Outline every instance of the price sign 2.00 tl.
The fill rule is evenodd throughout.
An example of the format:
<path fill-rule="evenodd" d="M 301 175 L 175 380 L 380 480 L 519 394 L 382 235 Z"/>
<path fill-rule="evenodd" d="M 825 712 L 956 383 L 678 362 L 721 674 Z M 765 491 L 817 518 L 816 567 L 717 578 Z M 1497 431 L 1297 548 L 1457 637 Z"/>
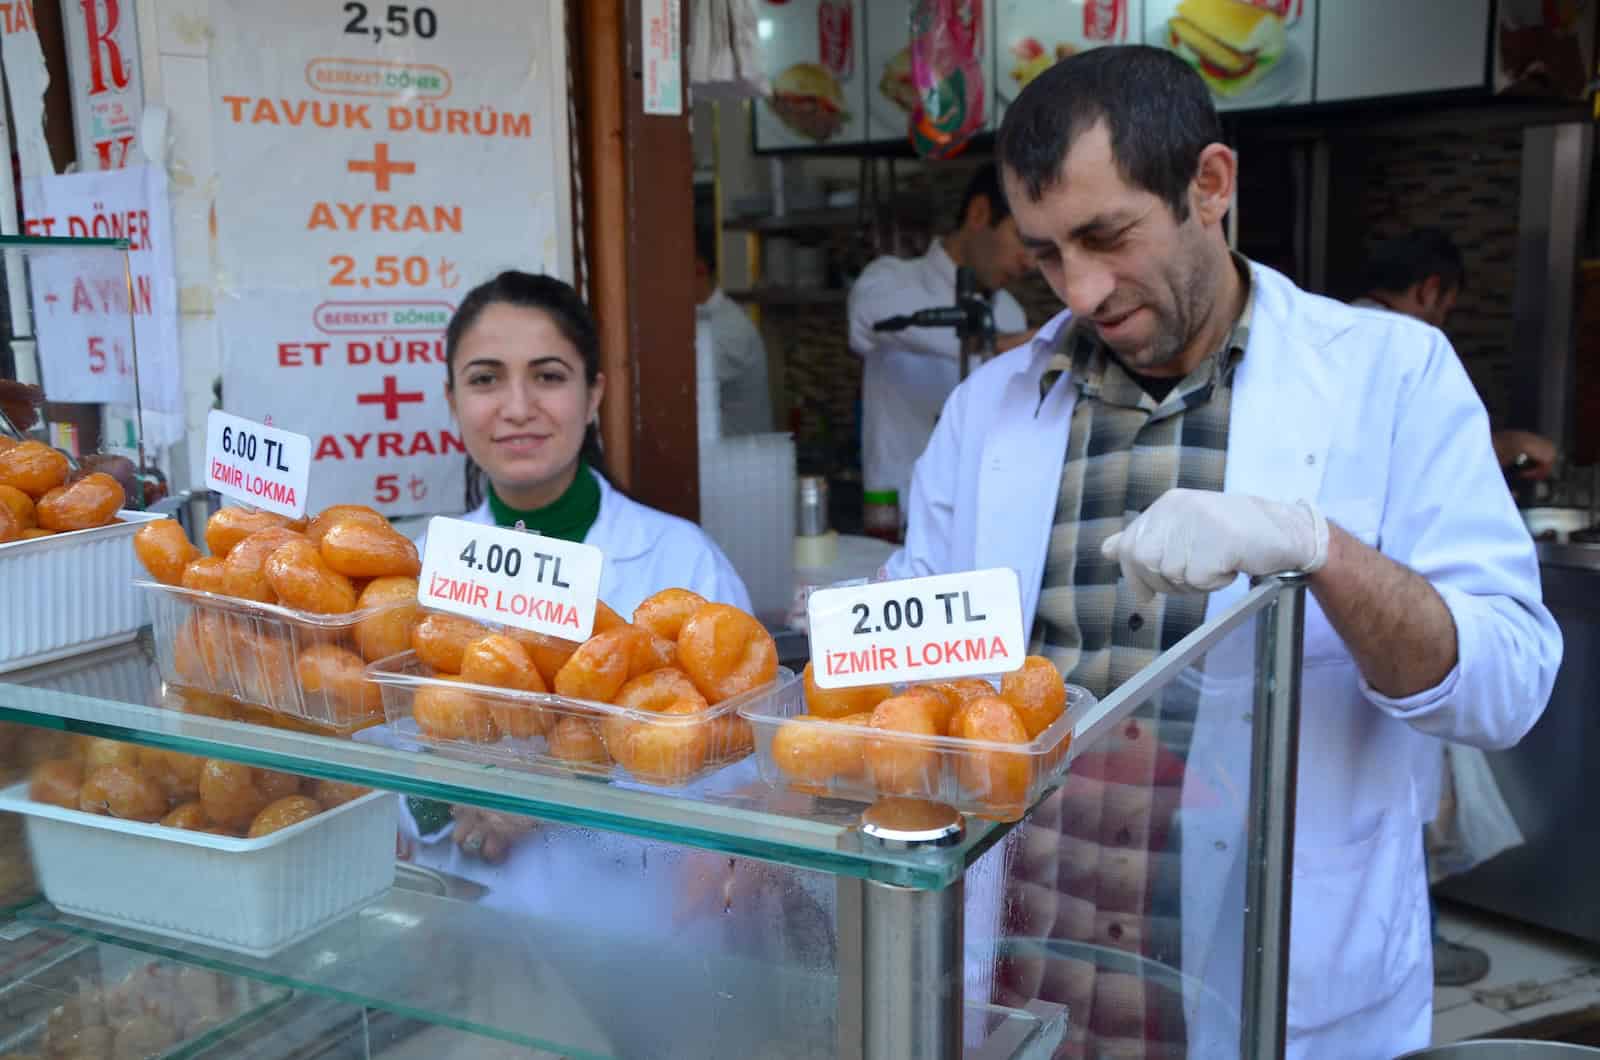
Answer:
<path fill-rule="evenodd" d="M 819 687 L 832 689 L 877 684 L 991 675 L 1019 669 L 1025 657 L 1017 576 L 1011 569 L 994 569 L 814 591 L 808 601 L 813 677 Z"/>

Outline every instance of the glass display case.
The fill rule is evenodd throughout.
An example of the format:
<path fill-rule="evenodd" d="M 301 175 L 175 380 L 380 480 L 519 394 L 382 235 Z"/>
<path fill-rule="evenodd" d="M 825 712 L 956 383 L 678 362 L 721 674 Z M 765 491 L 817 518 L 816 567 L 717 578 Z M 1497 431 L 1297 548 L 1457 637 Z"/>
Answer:
<path fill-rule="evenodd" d="M 39 1056 L 50 1028 L 129 1039 L 128 1056 L 639 1057 L 1051 1057 L 1127 1035 L 1162 1033 L 1201 1056 L 1210 1045 L 1262 1057 L 1282 1052 L 1303 583 L 1264 580 L 1091 710 L 1076 726 L 1067 768 L 1032 814 L 1016 824 L 963 816 L 933 803 L 855 803 L 768 786 L 748 758 L 675 791 L 548 768 L 517 770 L 398 747 L 379 726 L 346 739 L 208 716 L 161 684 L 146 632 L 132 643 L 0 676 L 0 756 L 6 776 L 5 813 L 0 848 L 8 905 L 0 919 L 0 994 L 15 999 L 0 1018 L 0 1047 Z M 208 760 L 197 775 L 150 766 L 160 783 L 209 794 L 242 771 L 260 790 L 299 792 L 311 817 L 271 835 L 241 839 L 192 833 L 175 845 L 153 826 L 120 821 L 53 853 L 49 830 L 84 827 L 73 815 L 31 802 L 26 778 L 40 763 L 79 754 L 161 764 L 167 751 Z M 1067 868 L 1057 822 L 1086 800 L 1097 805 L 1097 831 L 1150 863 L 1138 901 L 1119 904 L 1104 870 L 1092 928 L 1072 929 Z M 401 826 L 398 795 L 534 818 L 503 866 L 488 866 L 444 838 L 426 842 Z M 216 864 L 270 858 L 261 885 Z M 1116 997 L 1133 992 L 1144 1031 L 1127 1031 Z M 129 981 L 147 986 L 156 1000 L 127 1000 Z M 141 1017 L 135 1032 L 111 1023 L 124 1009 Z M 243 938 L 258 917 L 280 931 Z M 341 829 L 337 843 L 304 839 Z"/>

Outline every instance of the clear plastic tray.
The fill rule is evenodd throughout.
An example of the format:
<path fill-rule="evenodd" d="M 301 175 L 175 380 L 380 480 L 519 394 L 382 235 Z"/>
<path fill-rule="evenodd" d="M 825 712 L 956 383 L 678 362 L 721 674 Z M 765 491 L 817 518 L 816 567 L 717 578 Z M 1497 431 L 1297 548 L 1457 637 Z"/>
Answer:
<path fill-rule="evenodd" d="M 321 728 L 344 733 L 383 721 L 383 703 L 376 687 L 364 679 L 365 665 L 355 639 L 356 626 L 394 609 L 409 606 L 404 602 L 341 614 L 318 614 L 142 580 L 134 584 L 148 592 L 157 663 L 164 681 L 172 686 L 220 696 Z M 338 651 L 349 652 L 351 669 L 337 671 L 339 680 L 315 682 L 319 687 L 307 688 L 299 664 L 314 649 L 313 659 L 335 660 Z"/>
<path fill-rule="evenodd" d="M 1019 820 L 1058 781 L 1071 757 L 1071 735 L 1077 723 L 1097 701 L 1088 690 L 1068 684 L 1066 708 L 1058 719 L 1027 744 L 1014 744 L 941 736 L 925 736 L 844 724 L 807 715 L 803 695 L 750 703 L 740 712 L 753 726 L 761 778 L 771 785 L 822 796 L 870 803 L 888 795 L 943 802 L 962 812 L 1002 821 Z M 824 747 L 824 753 L 797 758 L 785 753 L 790 740 Z M 800 762 L 824 768 L 801 770 Z"/>
<path fill-rule="evenodd" d="M 684 786 L 752 753 L 751 725 L 741 717 L 742 708 L 757 704 L 803 703 L 800 677 L 781 667 L 774 682 L 695 714 L 669 715 L 543 693 L 531 693 L 440 679 L 410 651 L 369 665 L 368 675 L 381 689 L 386 718 L 395 735 L 461 758 L 517 768 L 550 767 L 601 777 L 620 775 L 658 787 Z M 471 695 L 496 722 L 484 725 L 481 711 L 472 723 L 482 740 L 443 737 L 421 730 L 413 714 L 417 695 L 434 690 Z M 582 758 L 577 752 L 603 747 L 605 754 Z M 611 752 L 623 740 L 635 751 L 621 750 L 619 761 Z M 554 733 L 560 725 L 564 736 L 554 742 L 545 732 Z"/>

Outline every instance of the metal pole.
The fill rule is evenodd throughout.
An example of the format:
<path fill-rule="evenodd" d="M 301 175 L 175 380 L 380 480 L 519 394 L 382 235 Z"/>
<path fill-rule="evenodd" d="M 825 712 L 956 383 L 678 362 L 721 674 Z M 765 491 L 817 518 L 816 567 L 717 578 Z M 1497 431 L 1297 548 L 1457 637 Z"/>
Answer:
<path fill-rule="evenodd" d="M 836 1055 L 843 1060 L 957 1060 L 962 1056 L 963 1014 L 964 883 L 961 877 L 939 890 L 921 890 L 872 881 L 839 881 L 837 918 L 839 982 L 839 1041 Z M 861 844 L 903 851 L 932 851 L 958 844 L 965 832 L 962 816 L 947 805 L 912 799 L 884 798 L 862 814 Z"/>
<path fill-rule="evenodd" d="M 1302 654 L 1306 580 L 1301 574 L 1280 576 L 1277 598 L 1263 613 L 1257 637 L 1257 671 L 1252 728 L 1252 748 L 1245 892 L 1245 925 L 1240 1055 L 1248 1060 L 1275 1060 L 1285 1053 L 1290 935 L 1290 921 Z"/>
<path fill-rule="evenodd" d="M 862 928 L 863 974 L 862 1012 L 864 1060 L 958 1060 L 962 1050 L 964 886 L 960 880 L 940 890 L 919 890 L 868 881 L 863 888 Z"/>
<path fill-rule="evenodd" d="M 144 475 L 146 467 L 145 432 L 139 362 L 137 352 L 135 286 L 131 266 L 131 250 L 125 247 L 122 252 L 129 311 L 129 333 L 130 353 L 133 365 L 134 398 L 137 462 L 135 481 L 139 495 L 136 501 L 141 509 L 145 506 Z"/>

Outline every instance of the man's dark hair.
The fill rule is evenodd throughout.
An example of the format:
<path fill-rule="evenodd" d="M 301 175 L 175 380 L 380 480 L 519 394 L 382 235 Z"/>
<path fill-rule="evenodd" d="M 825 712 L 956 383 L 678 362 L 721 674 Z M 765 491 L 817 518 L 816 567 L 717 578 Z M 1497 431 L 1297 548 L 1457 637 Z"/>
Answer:
<path fill-rule="evenodd" d="M 971 203 L 978 197 L 986 198 L 990 205 L 990 227 L 996 226 L 1009 217 L 1011 212 L 995 162 L 986 162 L 973 173 L 965 190 L 957 217 L 957 225 L 964 223 Z"/>
<path fill-rule="evenodd" d="M 1438 276 L 1443 289 L 1459 291 L 1465 287 L 1466 276 L 1463 255 L 1456 243 L 1444 231 L 1434 228 L 1418 228 L 1404 235 L 1381 242 L 1372 251 L 1367 260 L 1363 290 L 1370 293 L 1375 291 L 1402 292 L 1432 276 Z"/>
<path fill-rule="evenodd" d="M 697 259 L 705 263 L 714 276 L 717 268 L 716 242 L 714 230 L 710 227 L 697 225 L 695 229 L 695 250 Z"/>
<path fill-rule="evenodd" d="M 1102 121 L 1106 124 L 1114 160 L 1124 181 L 1159 197 L 1181 222 L 1188 217 L 1187 191 L 1196 174 L 1201 153 L 1209 144 L 1223 142 L 1223 131 L 1206 84 L 1190 64 L 1165 49 L 1141 45 L 1100 47 L 1063 59 L 1033 80 L 1007 110 L 997 140 L 997 157 L 1020 181 L 1035 202 L 1059 180 L 1061 166 L 1076 139 Z"/>

